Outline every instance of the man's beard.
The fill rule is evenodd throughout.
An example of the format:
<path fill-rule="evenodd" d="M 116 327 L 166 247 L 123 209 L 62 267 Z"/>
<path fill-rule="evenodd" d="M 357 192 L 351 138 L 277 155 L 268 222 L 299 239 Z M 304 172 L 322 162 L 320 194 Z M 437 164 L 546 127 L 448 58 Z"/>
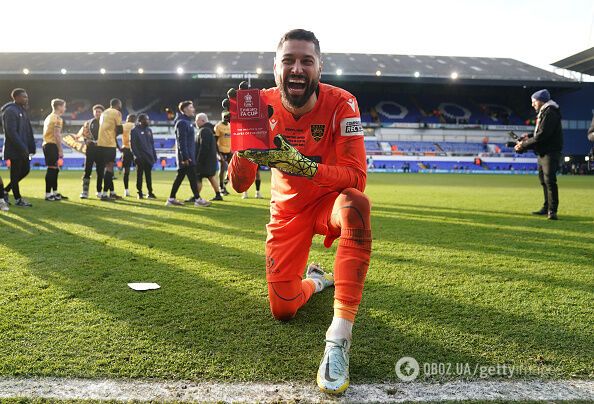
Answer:
<path fill-rule="evenodd" d="M 303 107 L 307 102 L 313 93 L 316 91 L 319 84 L 319 78 L 315 78 L 307 81 L 307 76 L 303 75 L 288 75 L 283 81 L 281 86 L 279 86 L 283 102 L 286 103 L 292 107 L 297 109 Z M 294 96 L 289 93 L 288 85 L 291 78 L 300 78 L 306 80 L 306 86 L 305 90 L 303 94 L 299 96 Z"/>

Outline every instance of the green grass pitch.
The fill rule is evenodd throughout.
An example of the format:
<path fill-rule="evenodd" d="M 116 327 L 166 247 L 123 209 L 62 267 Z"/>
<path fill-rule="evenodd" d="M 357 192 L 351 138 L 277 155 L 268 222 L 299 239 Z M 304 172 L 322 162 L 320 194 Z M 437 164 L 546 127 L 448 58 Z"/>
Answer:
<path fill-rule="evenodd" d="M 35 206 L 31 209 L 12 207 L 10 212 L 0 214 L 0 376 L 118 377 L 234 381 L 313 381 L 323 351 L 324 333 L 332 318 L 332 289 L 314 296 L 291 323 L 276 323 L 269 314 L 263 265 L 265 230 L 269 212 L 267 200 L 242 200 L 235 194 L 209 208 L 166 208 L 164 204 L 174 173 L 154 173 L 157 201 L 139 201 L 131 197 L 121 202 L 79 201 L 81 172 L 60 173 L 60 191 L 71 199 L 63 202 L 43 202 L 43 172 L 34 172 L 23 181 L 22 192 Z M 541 206 L 542 191 L 535 176 L 370 174 L 367 191 L 372 200 L 373 254 L 355 330 L 350 364 L 352 382 L 397 381 L 393 366 L 401 356 L 412 356 L 421 362 L 521 365 L 521 378 L 594 378 L 594 177 L 561 177 L 559 221 L 553 222 L 529 214 Z M 336 245 L 326 250 L 317 236 L 309 258 L 331 269 Z M 135 281 L 158 282 L 162 289 L 144 293 L 131 291 L 126 284 Z M 269 196 L 269 176 L 263 173 L 263 193 Z M 189 186 L 184 182 L 179 197 L 189 197 Z M 203 194 L 210 199 L 212 191 L 205 181 Z M 124 193 L 120 174 L 115 190 Z"/>

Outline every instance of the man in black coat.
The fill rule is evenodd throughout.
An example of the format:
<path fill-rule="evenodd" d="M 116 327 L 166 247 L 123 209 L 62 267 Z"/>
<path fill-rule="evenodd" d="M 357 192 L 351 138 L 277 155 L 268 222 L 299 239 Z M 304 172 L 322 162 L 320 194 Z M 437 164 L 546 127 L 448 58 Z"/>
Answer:
<path fill-rule="evenodd" d="M 592 118 L 592 124 L 590 125 L 590 129 L 588 129 L 588 140 L 593 143 L 594 143 L 594 118 Z M 594 147 L 593 145 L 591 150 L 590 148 L 590 170 L 592 170 L 594 166 L 594 162 L 591 160 L 594 159 Z"/>
<path fill-rule="evenodd" d="M 94 165 L 102 166 L 102 162 L 98 162 L 97 149 L 97 143 L 100 123 L 99 122 L 101 114 L 104 112 L 105 108 L 102 104 L 95 104 L 92 109 L 94 118 L 86 122 L 83 131 L 87 148 L 86 147 L 85 163 L 82 187 L 82 191 L 80 195 L 80 199 L 87 199 L 89 196 L 89 187 L 93 166 Z M 104 173 L 103 170 L 97 170 L 97 183 L 102 185 Z M 100 192 L 99 185 L 96 187 L 98 188 L 97 192 Z"/>
<path fill-rule="evenodd" d="M 134 157 L 137 170 L 137 180 L 136 184 L 138 193 L 138 199 L 143 199 L 144 197 L 142 190 L 143 175 L 145 175 L 148 192 L 148 199 L 157 199 L 153 192 L 151 171 L 153 166 L 156 162 L 157 158 L 152 130 L 149 126 L 149 119 L 148 115 L 143 113 L 138 116 L 138 123 L 131 132 L 131 150 Z"/>
<path fill-rule="evenodd" d="M 12 91 L 11 96 L 14 101 L 4 105 L 1 109 L 2 119 L 5 135 L 4 151 L 3 152 L 5 160 L 10 160 L 10 182 L 6 188 L 5 201 L 8 202 L 8 192 L 12 190 L 16 201 L 15 206 L 29 207 L 33 206 L 21 196 L 19 182 L 28 175 L 30 168 L 30 156 L 36 153 L 36 149 L 35 140 L 33 134 L 33 130 L 27 113 L 28 97 L 27 91 L 21 88 L 17 88 Z"/>
<path fill-rule="evenodd" d="M 199 130 L 196 136 L 196 165 L 198 189 L 200 193 L 202 186 L 202 179 L 207 178 L 211 184 L 216 196 L 210 201 L 223 201 L 218 182 L 216 178 L 218 150 L 214 133 L 214 126 L 208 120 L 208 116 L 204 113 L 197 114 L 195 123 Z"/>
<path fill-rule="evenodd" d="M 560 164 L 563 144 L 563 136 L 561 124 L 561 116 L 559 106 L 551 98 L 548 90 L 544 89 L 536 92 L 532 95 L 532 105 L 537 113 L 537 119 L 534 133 L 527 136 L 515 146 L 515 150 L 520 153 L 529 149 L 533 150 L 538 157 L 538 164 L 539 178 L 543 188 L 544 198 L 544 203 L 541 209 L 532 213 L 538 215 L 547 215 L 549 220 L 557 220 L 557 213 L 559 201 L 556 174 Z"/>

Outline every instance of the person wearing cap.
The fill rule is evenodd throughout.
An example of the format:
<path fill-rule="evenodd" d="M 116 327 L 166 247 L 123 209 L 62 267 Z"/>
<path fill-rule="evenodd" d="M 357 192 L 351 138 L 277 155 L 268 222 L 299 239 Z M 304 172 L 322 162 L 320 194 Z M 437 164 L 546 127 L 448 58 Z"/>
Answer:
<path fill-rule="evenodd" d="M 592 118 L 592 124 L 590 125 L 590 129 L 588 129 L 588 140 L 593 143 L 594 143 L 594 118 Z M 594 157 L 594 147 L 593 145 L 591 150 L 590 148 L 590 164 L 592 164 L 592 160 Z"/>
<path fill-rule="evenodd" d="M 537 118 L 534 132 L 526 137 L 516 144 L 515 149 L 519 153 L 532 149 L 538 157 L 538 169 L 540 182 L 543 188 L 544 198 L 544 203 L 542 208 L 532 214 L 547 216 L 549 220 L 557 220 L 557 213 L 559 202 L 556 174 L 560 164 L 563 145 L 563 137 L 559 104 L 552 100 L 548 90 L 544 89 L 536 92 L 531 96 L 532 106 L 537 113 Z"/>

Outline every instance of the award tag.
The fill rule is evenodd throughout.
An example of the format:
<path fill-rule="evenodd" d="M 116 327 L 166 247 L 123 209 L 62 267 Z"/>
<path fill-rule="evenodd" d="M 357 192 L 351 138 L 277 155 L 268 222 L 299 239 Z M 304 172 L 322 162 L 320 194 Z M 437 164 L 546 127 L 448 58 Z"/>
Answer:
<path fill-rule="evenodd" d="M 233 151 L 240 151 L 248 149 L 270 149 L 268 112 L 266 103 L 261 94 L 259 89 L 237 90 L 237 97 L 234 99 L 230 99 L 231 127 L 231 147 Z"/>

